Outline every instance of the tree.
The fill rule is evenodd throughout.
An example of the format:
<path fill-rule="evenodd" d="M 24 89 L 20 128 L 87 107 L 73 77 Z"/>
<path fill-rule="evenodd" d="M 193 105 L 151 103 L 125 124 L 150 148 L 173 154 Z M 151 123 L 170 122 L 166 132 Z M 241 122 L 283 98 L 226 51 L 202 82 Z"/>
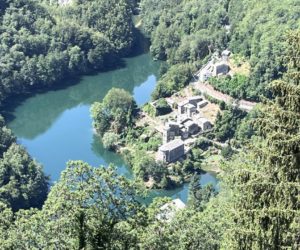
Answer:
<path fill-rule="evenodd" d="M 156 104 L 157 115 L 159 116 L 161 115 L 165 115 L 171 112 L 172 110 L 172 108 L 168 105 L 167 101 L 163 98 L 162 98 L 158 100 Z"/>
<path fill-rule="evenodd" d="M 117 134 L 122 133 L 132 126 L 135 114 L 136 105 L 135 101 L 131 95 L 126 91 L 122 89 L 112 88 L 106 95 L 101 103 L 96 102 L 92 105 L 91 110 L 91 114 L 94 121 L 93 124 L 97 131 L 102 135 L 107 131 L 111 131 Z"/>
<path fill-rule="evenodd" d="M 135 247 L 137 243 L 136 230 L 144 219 L 144 210 L 137 200 L 139 193 L 136 185 L 116 173 L 115 168 L 111 166 L 107 168 L 102 167 L 94 168 L 81 161 L 71 161 L 67 163 L 67 169 L 62 173 L 61 178 L 52 188 L 42 210 L 21 210 L 16 214 L 12 215 L 11 210 L 0 204 L 0 229 L 5 229 L 5 233 L 0 230 L 0 248 L 3 249 L 51 249 L 55 248 L 60 249 L 130 249 Z"/>
<path fill-rule="evenodd" d="M 234 224 L 228 232 L 226 245 L 233 249 L 297 249 L 300 245 L 299 235 L 300 225 L 299 201 L 300 163 L 299 154 L 300 150 L 299 131 L 300 113 L 299 97 L 300 91 L 299 87 L 300 43 L 300 31 L 288 34 L 287 41 L 288 46 L 285 60 L 289 70 L 283 80 L 274 81 L 269 86 L 274 99 L 265 101 L 261 108 L 255 123 L 259 139 L 252 144 L 252 150 L 242 155 L 228 166 L 227 183 L 234 195 L 230 211 L 235 211 L 231 214 Z"/>
<path fill-rule="evenodd" d="M 116 148 L 119 138 L 120 137 L 116 134 L 111 132 L 106 132 L 103 136 L 102 140 L 104 148 L 111 150 L 114 150 Z"/>
<path fill-rule="evenodd" d="M 215 196 L 216 192 L 212 184 L 209 184 L 204 187 L 204 189 L 201 185 L 200 180 L 201 179 L 200 175 L 196 174 L 194 174 L 189 185 L 189 190 L 188 203 L 189 207 L 196 211 L 202 211 L 204 210 L 206 205 L 213 196 Z"/>
<path fill-rule="evenodd" d="M 10 147 L 12 143 L 16 141 L 15 137 L 12 133 L 10 129 L 9 129 L 5 126 L 5 122 L 2 116 L 0 116 L 0 157 L 2 157 L 4 152 Z"/>
<path fill-rule="evenodd" d="M 22 147 L 14 143 L 13 143 L 5 153 L 0 161 L 0 201 L 1 201 L 9 205 L 14 212 L 22 208 L 27 209 L 33 207 L 41 208 L 47 196 L 48 190 L 48 178 L 44 174 L 41 166 L 34 161 Z"/>

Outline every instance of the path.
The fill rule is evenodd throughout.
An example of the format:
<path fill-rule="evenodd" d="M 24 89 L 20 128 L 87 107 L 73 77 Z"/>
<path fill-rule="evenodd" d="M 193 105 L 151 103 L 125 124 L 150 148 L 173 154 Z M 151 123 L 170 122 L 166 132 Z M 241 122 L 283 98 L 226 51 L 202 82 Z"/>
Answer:
<path fill-rule="evenodd" d="M 206 94 L 220 101 L 224 101 L 226 104 L 233 103 L 236 105 L 238 105 L 240 109 L 244 110 L 247 112 L 251 111 L 253 108 L 257 103 L 255 102 L 251 102 L 243 99 L 241 100 L 237 100 L 228 95 L 214 89 L 210 84 L 206 83 L 202 83 L 198 81 L 199 82 L 194 82 L 193 85 L 196 89 L 200 90 L 201 92 Z"/>

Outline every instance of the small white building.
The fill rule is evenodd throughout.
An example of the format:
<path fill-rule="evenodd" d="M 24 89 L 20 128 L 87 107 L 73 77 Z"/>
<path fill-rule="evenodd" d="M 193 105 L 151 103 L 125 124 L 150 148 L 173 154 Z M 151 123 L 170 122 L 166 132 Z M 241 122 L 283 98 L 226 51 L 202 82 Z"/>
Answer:
<path fill-rule="evenodd" d="M 222 59 L 224 62 L 228 62 L 229 58 L 230 54 L 231 56 L 231 51 L 230 51 L 227 49 L 225 50 L 221 53 Z"/>
<path fill-rule="evenodd" d="M 179 103 L 178 104 L 178 113 L 181 114 L 185 114 L 186 109 L 185 111 L 185 105 L 186 105 L 190 102 L 187 100 L 185 100 Z"/>
<path fill-rule="evenodd" d="M 170 202 L 165 204 L 161 207 L 160 208 L 160 213 L 156 215 L 156 218 L 161 221 L 165 221 L 168 222 L 172 220 L 176 214 L 176 212 L 177 212 L 185 208 L 186 206 L 184 202 L 183 202 L 178 198 L 179 199 L 175 199 Z"/>

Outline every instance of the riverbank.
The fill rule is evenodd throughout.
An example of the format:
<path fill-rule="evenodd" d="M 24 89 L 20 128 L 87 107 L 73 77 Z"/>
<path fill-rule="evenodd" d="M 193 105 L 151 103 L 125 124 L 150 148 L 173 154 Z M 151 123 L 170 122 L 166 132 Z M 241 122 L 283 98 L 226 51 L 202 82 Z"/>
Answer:
<path fill-rule="evenodd" d="M 161 99 L 156 102 L 146 104 L 135 111 L 138 115 L 129 119 L 130 121 L 134 120 L 133 124 L 122 124 L 122 118 L 123 114 L 115 111 L 123 109 L 124 114 L 132 114 L 132 111 L 124 108 L 130 106 L 130 94 L 118 89 L 111 90 L 105 97 L 102 103 L 95 103 L 91 110 L 92 116 L 94 119 L 94 126 L 101 135 L 104 146 L 109 150 L 113 150 L 122 155 L 127 163 L 131 168 L 136 178 L 142 181 L 147 188 L 173 189 L 189 181 L 193 174 L 203 172 L 203 163 L 207 164 L 206 169 L 218 173 L 222 170 L 218 167 L 219 162 L 208 161 L 211 157 L 220 155 L 222 149 L 228 145 L 216 142 L 205 137 L 204 135 L 212 132 L 211 127 L 220 111 L 218 105 L 210 102 L 201 97 L 195 96 L 195 90 L 190 86 L 167 99 Z M 183 132 L 175 132 L 177 137 L 181 138 L 184 145 L 184 154 L 178 156 L 177 160 L 164 160 L 157 157 L 161 154 L 161 149 L 166 142 L 174 140 L 164 133 L 169 130 L 168 125 L 170 121 L 175 127 L 175 120 L 181 120 L 181 116 L 185 119 L 177 124 Z M 177 107 L 181 103 L 191 99 L 193 102 L 200 102 L 198 106 L 199 111 L 194 110 L 195 113 L 189 117 L 185 115 L 179 115 Z M 102 117 L 106 113 L 110 114 L 110 117 Z M 116 126 L 123 129 L 116 132 Z M 168 105 L 168 102 L 174 103 L 172 107 Z M 111 121 L 105 124 L 103 119 Z M 187 126 L 185 121 L 189 121 Z M 126 119 L 130 118 L 126 115 Z"/>

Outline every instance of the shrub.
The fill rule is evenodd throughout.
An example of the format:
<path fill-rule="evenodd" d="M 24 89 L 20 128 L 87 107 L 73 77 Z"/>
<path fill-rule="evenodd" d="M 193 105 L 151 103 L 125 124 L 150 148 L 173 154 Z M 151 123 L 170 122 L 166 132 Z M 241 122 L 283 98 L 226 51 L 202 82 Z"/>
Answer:
<path fill-rule="evenodd" d="M 119 140 L 119 136 L 116 134 L 112 132 L 106 132 L 103 136 L 102 140 L 104 148 L 111 150 L 115 150 L 115 149 L 117 145 Z"/>

